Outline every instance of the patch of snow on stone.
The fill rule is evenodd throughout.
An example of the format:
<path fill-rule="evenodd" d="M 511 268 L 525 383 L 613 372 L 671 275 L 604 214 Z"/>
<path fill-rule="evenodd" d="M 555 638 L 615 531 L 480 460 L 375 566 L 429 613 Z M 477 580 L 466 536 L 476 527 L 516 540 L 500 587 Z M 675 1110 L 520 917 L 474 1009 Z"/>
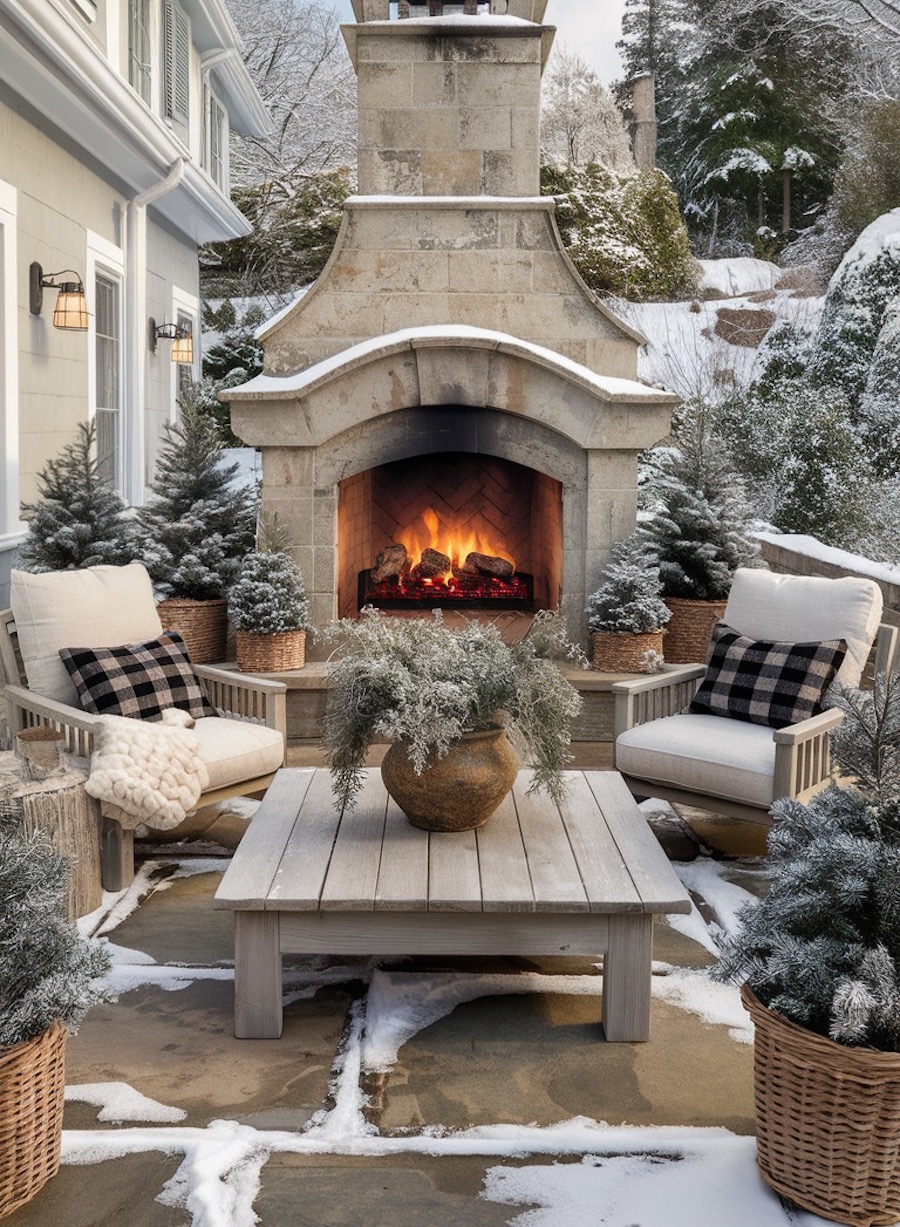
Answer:
<path fill-rule="evenodd" d="M 825 545 L 814 537 L 800 534 L 781 534 L 774 532 L 755 532 L 754 536 L 761 540 L 796 551 L 807 557 L 829 563 L 848 571 L 858 573 L 886 583 L 900 585 L 900 567 L 885 563 L 874 562 L 860 555 Z"/>
<path fill-rule="evenodd" d="M 733 986 L 711 980 L 709 969 L 687 969 L 655 963 L 651 985 L 653 996 L 696 1016 L 708 1024 L 728 1027 L 730 1037 L 737 1042 L 748 1044 L 753 1042 L 753 1026 L 741 1003 L 739 990 Z"/>
<path fill-rule="evenodd" d="M 144 1095 L 125 1082 L 107 1082 L 65 1086 L 64 1097 L 67 1102 L 83 1102 L 100 1109 L 96 1119 L 101 1122 L 118 1123 L 126 1121 L 173 1123 L 183 1120 L 187 1115 L 184 1110 L 163 1104 Z"/>
<path fill-rule="evenodd" d="M 698 261 L 701 269 L 700 290 L 714 291 L 731 298 L 762 290 L 774 289 L 783 272 L 775 263 L 748 257 L 735 257 L 733 258 Z"/>

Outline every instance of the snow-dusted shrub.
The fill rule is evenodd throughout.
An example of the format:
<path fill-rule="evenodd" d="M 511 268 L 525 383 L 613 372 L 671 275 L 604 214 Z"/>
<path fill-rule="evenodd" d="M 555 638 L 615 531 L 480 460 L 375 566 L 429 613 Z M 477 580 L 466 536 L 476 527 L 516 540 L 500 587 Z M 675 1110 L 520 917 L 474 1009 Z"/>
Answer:
<path fill-rule="evenodd" d="M 658 631 L 668 622 L 672 614 L 662 599 L 659 562 L 649 549 L 646 539 L 643 535 L 636 533 L 624 540 L 614 544 L 610 561 L 604 569 L 600 587 L 588 597 L 587 608 L 589 630 L 617 633 L 626 632 L 642 634 Z"/>
<path fill-rule="evenodd" d="M 124 504 L 95 454 L 95 422 L 79 424 L 75 441 L 65 446 L 58 457 L 49 461 L 36 478 L 41 501 L 22 505 L 22 515 L 29 525 L 28 534 L 19 549 L 18 561 L 23 570 L 38 572 L 78 569 L 98 565 L 121 565 L 136 557 L 132 521 L 127 517 Z"/>
<path fill-rule="evenodd" d="M 182 396 L 180 421 L 166 426 L 164 443 L 158 458 L 156 475 L 151 485 L 152 497 L 137 514 L 143 559 L 152 578 L 166 595 L 194 599 L 222 598 L 235 577 L 242 558 L 254 547 L 257 498 L 252 490 L 232 487 L 239 465 L 222 463 L 223 445 L 215 422 L 197 404 L 196 384 Z"/>
<path fill-rule="evenodd" d="M 15 827 L 0 825 L 0 968 L 0 1048 L 33 1040 L 57 1020 L 74 1029 L 91 1006 L 110 997 L 99 979 L 110 967 L 105 948 L 81 938 L 76 927 L 65 919 L 63 909 L 68 877 L 68 861 L 53 850 L 42 833 L 23 834 Z"/>
<path fill-rule="evenodd" d="M 728 462 L 723 447 L 702 419 L 687 417 L 682 420 L 676 448 L 659 448 L 650 453 L 645 499 L 652 516 L 639 529 L 658 558 L 663 594 L 667 597 L 707 600 L 726 599 L 737 567 L 757 565 L 758 545 L 749 535 L 753 512 L 740 478 Z"/>
<path fill-rule="evenodd" d="M 900 677 L 877 678 L 873 695 L 850 689 L 839 693 L 834 702 L 846 713 L 832 740 L 833 757 L 850 786 L 832 785 L 805 805 L 785 798 L 774 803 L 774 822 L 768 838 L 768 861 L 773 874 L 768 895 L 740 912 L 741 928 L 724 946 L 717 976 L 749 984 L 766 1005 L 802 1026 L 845 1044 L 900 1052 L 900 722 Z"/>
<path fill-rule="evenodd" d="M 867 386 L 869 369 L 890 303 L 900 294 L 900 209 L 895 209 L 881 217 L 866 229 L 842 261 L 829 285 L 822 317 L 812 348 L 810 368 L 817 381 L 839 388 L 846 394 L 851 412 L 855 413 Z"/>
<path fill-rule="evenodd" d="M 698 270 L 690 252 L 688 237 L 671 183 L 660 170 L 616 172 L 592 163 L 584 168 L 544 166 L 541 173 L 543 194 L 557 197 L 557 222 L 569 255 L 586 284 L 598 294 L 615 294 L 634 299 L 674 299 L 691 294 L 697 284 Z"/>
<path fill-rule="evenodd" d="M 301 570 L 288 552 L 288 541 L 274 515 L 271 520 L 263 520 L 259 535 L 258 548 L 247 554 L 241 563 L 236 581 L 227 594 L 229 614 L 235 629 L 258 634 L 274 634 L 309 629 L 309 604 Z"/>
<path fill-rule="evenodd" d="M 880 473 L 893 475 L 900 472 L 900 294 L 887 305 L 869 368 L 864 392 L 859 407 L 860 422 L 875 469 Z"/>

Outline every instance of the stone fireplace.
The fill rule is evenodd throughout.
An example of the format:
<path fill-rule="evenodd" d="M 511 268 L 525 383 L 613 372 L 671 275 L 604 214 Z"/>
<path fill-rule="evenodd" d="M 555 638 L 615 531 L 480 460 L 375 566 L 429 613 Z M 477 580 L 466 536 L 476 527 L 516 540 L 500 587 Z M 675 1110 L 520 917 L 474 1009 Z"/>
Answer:
<path fill-rule="evenodd" d="M 614 541 L 630 533 L 636 513 L 636 454 L 667 435 L 674 396 L 635 382 L 637 348 L 644 340 L 587 289 L 564 251 L 554 219 L 555 201 L 538 196 L 540 80 L 555 31 L 542 23 L 548 0 L 492 0 L 474 5 L 390 5 L 387 0 L 353 0 L 357 23 L 342 28 L 359 80 L 359 194 L 347 201 L 336 248 L 315 286 L 260 330 L 266 358 L 263 375 L 227 393 L 235 434 L 263 451 L 263 501 L 289 528 L 311 597 L 314 624 L 355 614 L 367 600 L 388 609 L 440 607 L 522 613 L 564 605 L 573 635 L 584 638 L 583 608 Z M 392 561 L 407 551 L 405 569 L 374 582 Z"/>

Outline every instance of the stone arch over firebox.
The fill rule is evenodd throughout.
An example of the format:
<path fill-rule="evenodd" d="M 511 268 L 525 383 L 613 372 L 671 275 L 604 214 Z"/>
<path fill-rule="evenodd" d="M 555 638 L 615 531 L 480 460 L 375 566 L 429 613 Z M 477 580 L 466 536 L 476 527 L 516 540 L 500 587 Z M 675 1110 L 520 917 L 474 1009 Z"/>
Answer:
<path fill-rule="evenodd" d="M 386 461 L 436 450 L 480 450 L 526 465 L 559 481 L 564 489 L 562 595 L 573 633 L 582 635 L 585 597 L 595 583 L 613 541 L 630 532 L 635 517 L 637 453 L 666 437 L 674 396 L 629 380 L 600 376 L 568 358 L 502 333 L 460 325 L 409 329 L 357 345 L 298 374 L 280 377 L 262 375 L 221 395 L 231 406 L 233 430 L 244 442 L 263 450 L 263 502 L 287 524 L 311 595 L 313 623 L 322 624 L 337 613 L 338 481 Z"/>

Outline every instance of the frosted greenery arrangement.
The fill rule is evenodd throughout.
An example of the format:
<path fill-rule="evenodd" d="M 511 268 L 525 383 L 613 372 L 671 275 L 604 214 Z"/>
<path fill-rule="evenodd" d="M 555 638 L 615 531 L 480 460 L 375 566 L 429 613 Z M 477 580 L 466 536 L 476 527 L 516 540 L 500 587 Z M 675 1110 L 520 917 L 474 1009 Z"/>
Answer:
<path fill-rule="evenodd" d="M 62 571 L 106 564 L 118 566 L 135 558 L 132 521 L 126 516 L 124 503 L 113 487 L 95 453 L 95 423 L 80 423 L 74 442 L 65 446 L 57 457 L 48 462 L 37 478 L 40 501 L 22 506 L 22 515 L 29 525 L 29 532 L 19 549 L 18 562 L 22 569 L 34 572 Z"/>
<path fill-rule="evenodd" d="M 63 915 L 63 902 L 67 887 L 68 866 L 65 858 L 54 852 L 40 833 L 25 836 L 15 829 L 0 828 L 0 992 L 0 1047 L 24 1043 L 39 1036 L 57 1019 L 74 1030 L 91 1006 L 110 997 L 100 978 L 109 970 L 109 958 L 103 946 L 86 941 Z"/>
<path fill-rule="evenodd" d="M 832 785 L 805 805 L 784 799 L 775 803 L 767 851 L 773 877 L 768 895 L 740 912 L 741 929 L 724 947 L 716 977 L 749 984 L 766 1006 L 807 1028 L 846 1045 L 866 1045 L 883 1051 L 900 1051 L 900 721 L 900 677 L 877 678 L 873 693 L 847 689 L 837 692 L 835 702 L 846 714 L 833 736 L 833 755 L 848 786 Z"/>
<path fill-rule="evenodd" d="M 671 613 L 662 598 L 659 564 L 644 538 L 638 534 L 634 534 L 613 546 L 610 562 L 603 571 L 601 586 L 588 597 L 587 611 L 590 631 L 643 634 L 659 631 L 670 619 Z"/>
<path fill-rule="evenodd" d="M 534 770 L 532 789 L 545 789 L 555 800 L 563 796 L 562 772 L 569 760 L 570 726 L 582 703 L 576 690 L 565 680 L 552 657 L 564 654 L 585 664 L 578 649 L 567 641 L 559 614 L 539 612 L 526 639 L 507 645 L 494 625 L 467 620 L 459 630 L 447 628 L 438 609 L 431 618 L 391 618 L 370 608 L 363 610 L 358 620 L 344 619 L 327 627 L 324 638 L 339 641 L 328 665 L 329 685 L 325 729 L 325 749 L 338 808 L 351 808 L 362 783 L 362 769 L 367 749 L 374 741 L 405 742 L 416 773 L 421 773 L 430 753 L 445 757 L 451 744 L 467 733 L 504 725 L 521 758 Z"/>
<path fill-rule="evenodd" d="M 165 440 L 157 461 L 156 475 L 151 487 L 153 496 L 137 515 L 144 561 L 153 580 L 167 596 L 201 600 L 221 598 L 234 580 L 243 557 L 254 547 L 257 502 L 253 492 L 234 486 L 238 465 L 223 463 L 223 447 L 216 422 L 196 404 L 196 389 L 182 396 L 180 419 L 165 427 Z"/>
<path fill-rule="evenodd" d="M 240 565 L 237 580 L 227 593 L 229 614 L 236 630 L 259 634 L 274 634 L 309 629 L 309 603 L 301 571 L 288 552 L 289 546 L 288 534 L 276 517 L 261 518 L 256 549 L 247 554 Z"/>

